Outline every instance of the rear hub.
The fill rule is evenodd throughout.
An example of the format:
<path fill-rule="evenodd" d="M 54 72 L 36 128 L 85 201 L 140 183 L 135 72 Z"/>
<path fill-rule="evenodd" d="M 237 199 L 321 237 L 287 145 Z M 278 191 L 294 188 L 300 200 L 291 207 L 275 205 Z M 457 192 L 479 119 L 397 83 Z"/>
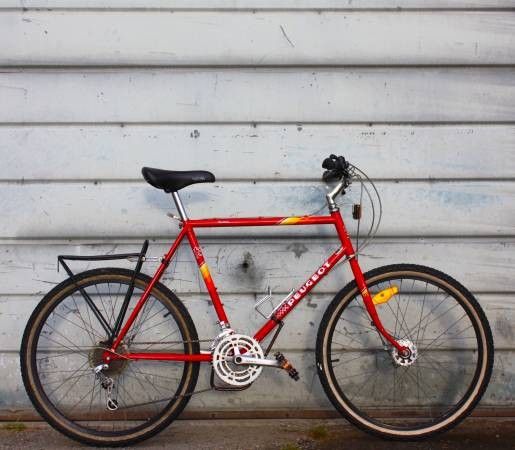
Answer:
<path fill-rule="evenodd" d="M 99 342 L 96 347 L 92 348 L 89 353 L 88 356 L 90 367 L 94 368 L 98 366 L 106 363 L 104 356 L 106 351 L 110 349 L 106 342 Z M 104 375 L 110 377 L 121 374 L 125 370 L 130 360 L 120 357 L 112 358 L 108 363 L 108 368 L 103 370 Z M 128 352 L 128 347 L 122 342 L 115 353 L 123 355 Z"/>

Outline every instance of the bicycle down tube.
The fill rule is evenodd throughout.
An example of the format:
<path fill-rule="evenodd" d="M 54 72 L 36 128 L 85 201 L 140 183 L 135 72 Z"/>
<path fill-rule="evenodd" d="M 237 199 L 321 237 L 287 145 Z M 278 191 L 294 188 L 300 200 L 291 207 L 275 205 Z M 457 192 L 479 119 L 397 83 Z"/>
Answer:
<path fill-rule="evenodd" d="M 358 262 L 354 254 L 354 250 L 339 210 L 335 210 L 327 216 L 264 217 L 246 218 L 186 219 L 182 219 L 180 232 L 167 254 L 162 258 L 161 263 L 114 342 L 110 350 L 104 353 L 104 357 L 107 362 L 118 357 L 116 351 L 144 305 L 154 286 L 160 279 L 170 262 L 183 239 L 187 237 L 194 256 L 216 312 L 221 328 L 229 327 L 229 321 L 227 316 L 194 231 L 197 228 L 264 226 L 325 225 L 334 225 L 342 246 L 334 252 L 308 279 L 305 283 L 294 292 L 290 299 L 279 308 L 273 316 L 255 333 L 254 338 L 259 342 L 265 339 L 269 334 L 295 307 L 332 269 L 343 257 L 347 257 L 357 285 L 368 312 L 379 333 L 398 350 L 402 351 L 404 347 L 395 340 L 382 325 L 374 305 Z M 177 353 L 129 353 L 123 355 L 123 359 L 140 360 L 198 361 L 211 361 L 212 357 L 210 353 L 189 354 Z"/>

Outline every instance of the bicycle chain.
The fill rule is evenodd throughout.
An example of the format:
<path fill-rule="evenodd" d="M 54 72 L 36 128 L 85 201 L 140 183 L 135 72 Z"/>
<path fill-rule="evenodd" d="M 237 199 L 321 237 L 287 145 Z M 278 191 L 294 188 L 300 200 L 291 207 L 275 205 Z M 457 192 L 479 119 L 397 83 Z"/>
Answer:
<path fill-rule="evenodd" d="M 215 389 L 211 387 L 204 389 L 195 391 L 188 393 L 158 400 L 150 401 L 123 407 L 118 409 L 121 410 L 128 409 L 143 406 L 164 402 L 166 402 L 182 398 L 189 397 L 194 396 L 192 395 L 204 393 Z"/>

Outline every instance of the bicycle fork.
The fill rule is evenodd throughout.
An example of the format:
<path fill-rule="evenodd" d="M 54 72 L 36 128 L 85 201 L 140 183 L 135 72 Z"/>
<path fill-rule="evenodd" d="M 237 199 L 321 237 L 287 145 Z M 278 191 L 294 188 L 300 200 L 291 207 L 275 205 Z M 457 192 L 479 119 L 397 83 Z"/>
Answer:
<path fill-rule="evenodd" d="M 398 342 L 384 327 L 379 317 L 374 303 L 370 294 L 362 271 L 357 260 L 353 246 L 342 219 L 339 209 L 330 212 L 335 221 L 336 230 L 348 257 L 350 266 L 367 311 L 371 319 L 373 324 L 382 337 L 392 345 L 398 351 L 401 356 L 409 353 L 409 349 Z"/>

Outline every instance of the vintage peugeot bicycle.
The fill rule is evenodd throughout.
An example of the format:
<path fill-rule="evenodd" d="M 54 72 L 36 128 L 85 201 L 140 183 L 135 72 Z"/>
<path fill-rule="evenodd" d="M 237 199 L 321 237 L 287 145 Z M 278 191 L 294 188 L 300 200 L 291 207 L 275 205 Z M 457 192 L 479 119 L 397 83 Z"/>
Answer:
<path fill-rule="evenodd" d="M 432 268 L 409 264 L 387 265 L 362 274 L 355 250 L 335 200 L 355 181 L 369 181 L 365 174 L 341 157 L 331 156 L 323 161 L 324 181 L 336 183 L 326 195 L 329 214 L 292 217 L 189 219 L 177 191 L 194 183 L 215 182 L 214 174 L 204 171 L 168 171 L 143 167 L 142 173 L 147 183 L 172 195 L 179 214 L 180 232 L 152 278 L 141 273 L 149 241 L 145 241 L 141 252 L 116 255 L 57 257 L 70 277 L 52 289 L 37 306 L 26 326 L 21 349 L 21 368 L 25 388 L 37 411 L 56 429 L 74 439 L 91 445 L 114 446 L 128 445 L 149 438 L 171 423 L 183 410 L 195 389 L 201 363 L 211 364 L 211 388 L 223 391 L 244 390 L 253 384 L 265 368 L 283 370 L 295 381 L 300 375 L 286 355 L 271 350 L 288 314 L 342 260 L 348 261 L 355 278 L 337 293 L 322 318 L 316 343 L 316 367 L 322 386 L 335 408 L 352 423 L 366 431 L 381 437 L 406 440 L 426 438 L 455 426 L 474 409 L 486 389 L 491 373 L 494 353 L 492 335 L 485 315 L 474 296 L 453 278 Z M 210 227 L 295 226 L 324 225 L 333 226 L 341 244 L 302 285 L 264 312 L 270 294 L 255 304 L 258 311 L 267 319 L 252 337 L 232 328 L 205 260 L 194 229 Z M 159 282 L 183 239 L 187 238 L 218 318 L 219 334 L 201 342 L 190 314 L 176 295 Z M 135 259 L 136 269 L 100 268 L 74 274 L 66 260 L 105 260 L 121 258 Z M 353 206 L 353 215 L 359 220 L 362 208 L 360 203 Z"/>

